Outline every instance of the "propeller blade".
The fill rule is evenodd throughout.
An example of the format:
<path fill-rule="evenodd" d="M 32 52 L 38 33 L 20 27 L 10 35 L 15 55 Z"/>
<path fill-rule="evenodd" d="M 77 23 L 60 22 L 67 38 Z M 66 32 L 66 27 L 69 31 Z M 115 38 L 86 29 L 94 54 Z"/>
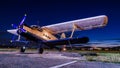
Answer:
<path fill-rule="evenodd" d="M 15 35 L 13 35 L 12 38 L 13 39 L 9 41 L 12 42 L 15 40 Z"/>
<path fill-rule="evenodd" d="M 10 34 L 18 35 L 17 31 L 19 30 L 17 29 L 9 29 L 11 30 L 7 30 L 7 32 L 12 33 Z"/>
<path fill-rule="evenodd" d="M 14 24 L 11 24 L 12 27 L 16 29 L 19 27 Z"/>
<path fill-rule="evenodd" d="M 21 22 L 20 23 L 20 27 L 24 22 L 25 20 L 27 15 L 25 14 Z"/>
<path fill-rule="evenodd" d="M 18 35 L 18 39 L 15 41 L 20 41 L 20 37 L 22 36 Z"/>

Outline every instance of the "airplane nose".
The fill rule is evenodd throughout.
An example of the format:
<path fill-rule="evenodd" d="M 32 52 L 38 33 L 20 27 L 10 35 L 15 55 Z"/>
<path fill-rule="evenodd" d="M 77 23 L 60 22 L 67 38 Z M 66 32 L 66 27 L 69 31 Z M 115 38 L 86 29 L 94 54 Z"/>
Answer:
<path fill-rule="evenodd" d="M 11 30 L 7 30 L 7 32 L 12 33 L 10 34 L 18 35 L 17 31 L 19 30 L 17 29 L 9 29 Z"/>

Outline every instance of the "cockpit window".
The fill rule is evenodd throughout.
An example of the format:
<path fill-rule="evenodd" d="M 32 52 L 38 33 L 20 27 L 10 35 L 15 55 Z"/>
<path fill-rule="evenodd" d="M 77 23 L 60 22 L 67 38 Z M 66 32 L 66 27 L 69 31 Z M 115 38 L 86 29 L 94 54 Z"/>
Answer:
<path fill-rule="evenodd" d="M 36 25 L 32 25 L 29 27 L 34 28 L 40 28 L 40 26 Z"/>
<path fill-rule="evenodd" d="M 43 31 L 40 26 L 36 25 L 33 25 L 29 26 L 33 29 L 36 29 L 40 31 L 41 33 Z"/>

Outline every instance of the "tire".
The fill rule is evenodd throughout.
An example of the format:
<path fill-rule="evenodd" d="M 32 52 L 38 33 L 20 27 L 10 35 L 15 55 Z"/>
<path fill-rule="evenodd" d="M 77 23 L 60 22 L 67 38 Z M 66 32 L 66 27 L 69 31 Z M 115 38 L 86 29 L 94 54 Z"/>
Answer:
<path fill-rule="evenodd" d="M 44 50 L 43 48 L 39 48 L 38 52 L 39 54 L 43 54 Z"/>
<path fill-rule="evenodd" d="M 21 46 L 20 52 L 23 53 L 25 52 L 26 48 L 24 45 L 22 48 Z"/>

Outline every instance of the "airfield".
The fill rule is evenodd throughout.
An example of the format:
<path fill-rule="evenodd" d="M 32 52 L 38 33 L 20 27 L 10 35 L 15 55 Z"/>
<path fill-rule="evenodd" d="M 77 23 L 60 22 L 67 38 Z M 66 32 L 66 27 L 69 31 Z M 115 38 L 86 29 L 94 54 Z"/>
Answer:
<path fill-rule="evenodd" d="M 27 52 L 23 53 L 20 53 L 18 49 L 2 48 L 0 50 L 0 68 L 120 68 L 120 64 L 118 63 L 110 63 L 95 61 L 89 61 L 84 57 L 86 56 L 80 56 L 82 55 L 76 52 L 66 52 L 50 51 L 46 51 L 42 54 L 38 54 L 37 51 L 38 50 L 32 50 L 30 49 L 25 51 Z"/>

